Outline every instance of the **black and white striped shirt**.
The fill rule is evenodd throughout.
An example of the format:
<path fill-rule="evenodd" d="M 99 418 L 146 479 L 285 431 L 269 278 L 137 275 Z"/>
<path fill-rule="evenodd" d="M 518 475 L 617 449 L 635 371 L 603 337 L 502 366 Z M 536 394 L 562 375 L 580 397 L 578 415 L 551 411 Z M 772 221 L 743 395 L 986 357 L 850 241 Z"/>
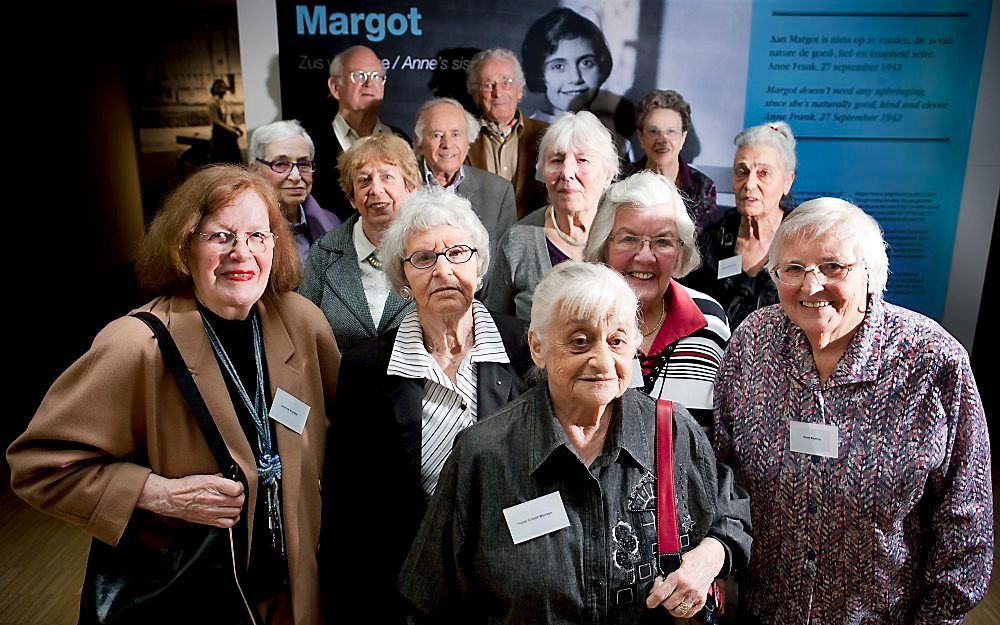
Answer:
<path fill-rule="evenodd" d="M 476 300 L 472 307 L 474 344 L 458 368 L 455 383 L 451 380 L 424 346 L 422 329 L 417 309 L 412 310 L 400 324 L 387 369 L 387 374 L 408 378 L 424 380 L 424 396 L 422 402 L 421 435 L 421 480 L 424 491 L 429 496 L 433 493 L 441 469 L 451 450 L 455 435 L 478 420 L 478 369 L 475 365 L 481 362 L 510 363 L 498 329 L 486 307 Z"/>

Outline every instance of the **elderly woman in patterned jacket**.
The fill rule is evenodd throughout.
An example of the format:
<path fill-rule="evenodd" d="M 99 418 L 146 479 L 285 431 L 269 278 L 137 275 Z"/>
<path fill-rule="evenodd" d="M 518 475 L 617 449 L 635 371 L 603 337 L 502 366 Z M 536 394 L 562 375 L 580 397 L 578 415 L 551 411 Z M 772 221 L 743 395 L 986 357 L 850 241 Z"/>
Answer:
<path fill-rule="evenodd" d="M 608 625 L 671 623 L 699 612 L 713 578 L 744 566 L 749 555 L 749 503 L 745 492 L 733 485 L 730 470 L 716 461 L 704 432 L 680 404 L 674 404 L 672 460 L 676 508 L 659 507 L 659 478 L 653 440 L 670 440 L 656 424 L 656 404 L 649 396 L 628 387 L 640 334 L 637 324 L 637 297 L 619 273 L 600 264 L 567 261 L 550 270 L 534 292 L 528 341 L 534 363 L 545 380 L 494 415 L 460 433 L 400 578 L 400 587 L 422 623 L 604 623 Z M 672 534 L 682 553 L 679 567 L 665 576 L 657 575 L 657 548 L 668 544 L 669 513 L 678 527 Z M 657 530 L 662 515 L 665 541 L 660 545 Z"/>
<path fill-rule="evenodd" d="M 709 296 L 679 284 L 673 278 L 682 277 L 699 264 L 700 256 L 695 243 L 695 226 L 676 187 L 664 176 L 646 170 L 614 184 L 606 193 L 594 220 L 586 251 L 587 261 L 605 263 L 622 273 L 639 298 L 641 312 L 639 326 L 642 336 L 638 356 L 643 376 L 639 382 L 647 393 L 658 399 L 667 399 L 682 403 L 703 427 L 711 427 L 715 376 L 730 336 L 728 322 L 720 304 Z"/>
<path fill-rule="evenodd" d="M 738 483 L 750 492 L 756 544 L 742 589 L 747 622 L 797 624 L 815 623 L 958 624 L 986 593 L 993 559 L 993 508 L 990 481 L 990 449 L 984 412 L 966 353 L 960 344 L 932 320 L 882 300 L 889 266 L 879 225 L 854 205 L 840 199 L 820 198 L 799 205 L 778 228 L 769 251 L 769 270 L 776 281 L 780 304 L 756 312 L 735 330 L 717 379 L 715 445 L 719 459 L 732 465 Z"/>

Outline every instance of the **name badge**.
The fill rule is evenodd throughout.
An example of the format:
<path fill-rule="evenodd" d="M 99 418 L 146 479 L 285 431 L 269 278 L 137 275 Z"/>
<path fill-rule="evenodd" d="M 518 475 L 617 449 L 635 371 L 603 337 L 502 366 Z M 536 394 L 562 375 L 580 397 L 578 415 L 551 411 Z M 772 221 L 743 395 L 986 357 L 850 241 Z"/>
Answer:
<path fill-rule="evenodd" d="M 742 270 L 742 255 L 737 255 L 735 256 L 721 260 L 718 265 L 718 274 L 717 279 L 722 279 L 739 274 Z"/>
<path fill-rule="evenodd" d="M 509 529 L 514 544 L 519 544 L 538 537 L 564 528 L 570 525 L 559 491 L 556 491 L 547 495 L 504 509 L 503 513 Z"/>
<path fill-rule="evenodd" d="M 643 377 L 643 373 L 640 360 L 636 357 L 633 361 L 631 377 L 629 385 L 629 388 L 641 388 L 645 385 Z"/>
<path fill-rule="evenodd" d="M 791 421 L 789 425 L 789 438 L 791 451 L 799 453 L 835 458 L 839 456 L 839 431 L 836 425 L 819 423 L 810 423 Z"/>
<path fill-rule="evenodd" d="M 271 418 L 299 434 L 303 432 L 310 409 L 308 405 L 282 389 L 278 387 L 269 414 Z"/>

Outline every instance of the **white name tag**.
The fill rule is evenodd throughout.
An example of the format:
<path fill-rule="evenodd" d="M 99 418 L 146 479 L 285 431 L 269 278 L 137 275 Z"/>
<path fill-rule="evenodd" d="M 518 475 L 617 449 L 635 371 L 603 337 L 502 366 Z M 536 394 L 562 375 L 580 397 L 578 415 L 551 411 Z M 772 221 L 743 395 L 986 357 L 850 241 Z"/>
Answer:
<path fill-rule="evenodd" d="M 789 425 L 789 438 L 791 451 L 799 453 L 835 458 L 839 456 L 839 432 L 836 425 L 828 424 L 791 421 Z"/>
<path fill-rule="evenodd" d="M 273 419 L 299 434 L 303 431 L 310 409 L 308 405 L 282 389 L 278 388 L 268 416 Z"/>
<path fill-rule="evenodd" d="M 735 256 L 721 260 L 718 265 L 718 274 L 717 279 L 724 279 L 724 278 L 739 274 L 742 270 L 742 257 L 740 254 Z"/>
<path fill-rule="evenodd" d="M 642 369 L 640 360 L 636 357 L 633 362 L 631 377 L 629 385 L 630 388 L 639 388 L 644 387 L 644 382 Z"/>
<path fill-rule="evenodd" d="M 559 491 L 546 495 L 502 510 L 515 545 L 564 528 L 570 525 Z"/>

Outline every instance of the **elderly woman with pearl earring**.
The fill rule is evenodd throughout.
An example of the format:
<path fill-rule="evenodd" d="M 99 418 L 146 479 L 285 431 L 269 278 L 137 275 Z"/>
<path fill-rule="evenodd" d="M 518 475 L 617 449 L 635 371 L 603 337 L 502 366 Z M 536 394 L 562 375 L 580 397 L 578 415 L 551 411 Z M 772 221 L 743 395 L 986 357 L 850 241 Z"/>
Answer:
<path fill-rule="evenodd" d="M 323 492 L 330 510 L 324 517 L 321 571 L 323 593 L 333 610 L 346 604 L 387 606 L 380 614 L 380 622 L 405 623 L 405 606 L 395 590 L 397 578 L 458 432 L 496 411 L 528 388 L 524 378 L 532 363 L 527 344 L 527 325 L 518 319 L 490 311 L 474 298 L 489 263 L 489 237 L 467 199 L 441 190 L 423 190 L 413 193 L 382 239 L 380 252 L 391 289 L 399 296 L 416 304 L 397 327 L 362 345 L 345 356 L 328 444 L 333 446 Z M 344 563 L 349 561 L 352 575 L 365 584 L 343 584 Z M 375 505 L 390 505 L 382 513 L 363 512 L 363 529 L 357 514 Z M 371 539 L 358 539 L 359 530 Z"/>

